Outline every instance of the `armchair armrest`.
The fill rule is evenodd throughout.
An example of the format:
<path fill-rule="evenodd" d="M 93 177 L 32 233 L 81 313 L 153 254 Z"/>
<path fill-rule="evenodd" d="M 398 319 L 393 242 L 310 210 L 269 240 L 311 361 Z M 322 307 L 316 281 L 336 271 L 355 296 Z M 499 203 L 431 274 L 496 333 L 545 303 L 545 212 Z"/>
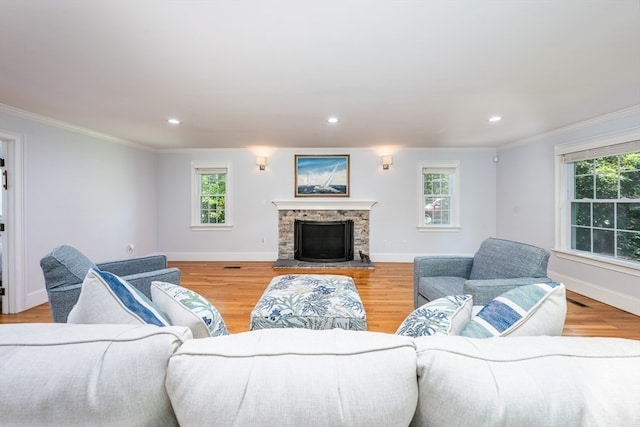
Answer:
<path fill-rule="evenodd" d="M 474 306 L 479 305 L 485 305 L 498 296 L 516 287 L 530 284 L 551 282 L 551 279 L 547 277 L 522 277 L 518 278 L 499 279 L 477 280 L 467 280 L 464 285 L 464 294 L 472 294 Z"/>
<path fill-rule="evenodd" d="M 142 257 L 139 257 L 122 260 L 101 263 L 95 264 L 99 269 L 110 272 L 118 276 L 122 277 L 145 272 L 150 272 L 167 268 L 167 260 L 165 255 L 161 254 L 155 254 Z"/>
<path fill-rule="evenodd" d="M 181 273 L 178 268 L 167 268 L 159 270 L 135 274 L 121 277 L 134 286 L 149 298 L 151 299 L 150 286 L 153 281 L 158 281 L 170 283 L 178 285 L 180 284 Z"/>
<path fill-rule="evenodd" d="M 142 257 L 138 257 L 124 260 L 114 261 L 96 264 L 99 269 L 110 272 L 122 278 L 134 286 L 149 298 L 151 298 L 150 289 L 152 281 L 160 281 L 180 285 L 180 270 L 177 268 L 168 268 L 165 254 L 156 254 Z"/>
<path fill-rule="evenodd" d="M 414 306 L 417 306 L 418 297 L 419 283 L 421 277 L 434 277 L 443 276 L 468 278 L 473 264 L 473 257 L 465 256 L 420 256 L 414 258 Z"/>

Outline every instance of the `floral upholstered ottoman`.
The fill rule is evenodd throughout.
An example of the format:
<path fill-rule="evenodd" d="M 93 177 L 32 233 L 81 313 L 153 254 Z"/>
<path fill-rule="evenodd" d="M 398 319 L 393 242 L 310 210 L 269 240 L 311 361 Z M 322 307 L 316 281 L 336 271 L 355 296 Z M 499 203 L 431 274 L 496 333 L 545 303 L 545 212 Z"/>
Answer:
<path fill-rule="evenodd" d="M 366 330 L 366 315 L 363 305 L 352 278 L 347 276 L 337 275 L 322 275 L 302 274 L 298 275 L 281 275 L 273 278 L 251 313 L 250 330 L 270 328 L 289 328 L 326 329 L 339 328 L 349 330 Z"/>

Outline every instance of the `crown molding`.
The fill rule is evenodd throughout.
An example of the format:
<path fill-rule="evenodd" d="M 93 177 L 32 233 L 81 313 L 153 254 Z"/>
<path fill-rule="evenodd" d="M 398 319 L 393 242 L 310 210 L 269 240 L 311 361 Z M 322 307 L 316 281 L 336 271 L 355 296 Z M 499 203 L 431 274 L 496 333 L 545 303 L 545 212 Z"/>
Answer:
<path fill-rule="evenodd" d="M 147 146 L 97 131 L 60 120 L 51 118 L 46 116 L 24 110 L 4 104 L 0 103 L 0 111 L 14 116 L 70 131 L 98 139 L 119 144 L 133 147 L 142 150 L 155 152 L 155 150 Z"/>

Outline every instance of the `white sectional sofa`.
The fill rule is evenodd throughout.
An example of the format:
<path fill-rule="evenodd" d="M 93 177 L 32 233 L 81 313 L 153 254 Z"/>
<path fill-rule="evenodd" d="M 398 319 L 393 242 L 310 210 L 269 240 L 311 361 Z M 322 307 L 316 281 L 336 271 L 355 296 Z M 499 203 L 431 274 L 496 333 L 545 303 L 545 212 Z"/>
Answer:
<path fill-rule="evenodd" d="M 640 341 L 607 338 L 537 337 L 508 337 L 481 339 L 458 336 L 433 336 L 417 338 L 363 331 L 287 329 L 269 329 L 196 340 L 188 328 L 175 326 L 129 325 L 9 324 L 0 326 L 0 425 L 5 426 L 304 426 L 550 426 L 640 426 Z"/>

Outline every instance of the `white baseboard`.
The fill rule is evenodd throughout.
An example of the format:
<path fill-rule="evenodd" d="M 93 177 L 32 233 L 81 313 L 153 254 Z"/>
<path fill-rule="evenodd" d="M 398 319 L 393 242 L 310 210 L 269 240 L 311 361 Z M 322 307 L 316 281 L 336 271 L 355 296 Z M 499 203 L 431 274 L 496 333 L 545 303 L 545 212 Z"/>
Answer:
<path fill-rule="evenodd" d="M 40 290 L 28 293 L 25 298 L 25 309 L 37 306 L 48 302 L 48 298 L 47 294 L 46 289 Z"/>
<path fill-rule="evenodd" d="M 640 317 L 640 299 L 630 295 L 617 292 L 611 290 L 596 284 L 591 283 L 558 273 L 550 271 L 548 273 L 549 277 L 556 281 L 562 282 L 566 287 L 569 290 L 631 313 Z"/>
<path fill-rule="evenodd" d="M 273 252 L 245 253 L 247 252 L 237 253 L 232 253 L 226 252 L 222 253 L 216 252 L 163 252 L 169 261 L 201 261 L 199 262 L 214 261 L 271 261 L 275 262 L 277 259 L 277 253 Z M 413 262 L 415 254 L 409 253 L 402 253 L 398 254 L 392 253 L 378 253 L 370 255 L 373 262 Z M 354 259 L 359 259 L 358 253 Z"/>
<path fill-rule="evenodd" d="M 223 252 L 225 253 L 215 252 L 164 252 L 164 253 L 169 261 L 194 261 L 198 262 L 215 261 L 269 261 L 274 262 L 277 258 L 277 253 L 266 252 L 262 253 L 248 253 L 244 252 L 238 253 Z"/>
<path fill-rule="evenodd" d="M 369 255 L 373 263 L 374 262 L 397 262 L 402 263 L 406 262 L 413 263 L 416 254 L 410 253 L 373 253 Z M 356 253 L 356 259 L 358 256 Z"/>

